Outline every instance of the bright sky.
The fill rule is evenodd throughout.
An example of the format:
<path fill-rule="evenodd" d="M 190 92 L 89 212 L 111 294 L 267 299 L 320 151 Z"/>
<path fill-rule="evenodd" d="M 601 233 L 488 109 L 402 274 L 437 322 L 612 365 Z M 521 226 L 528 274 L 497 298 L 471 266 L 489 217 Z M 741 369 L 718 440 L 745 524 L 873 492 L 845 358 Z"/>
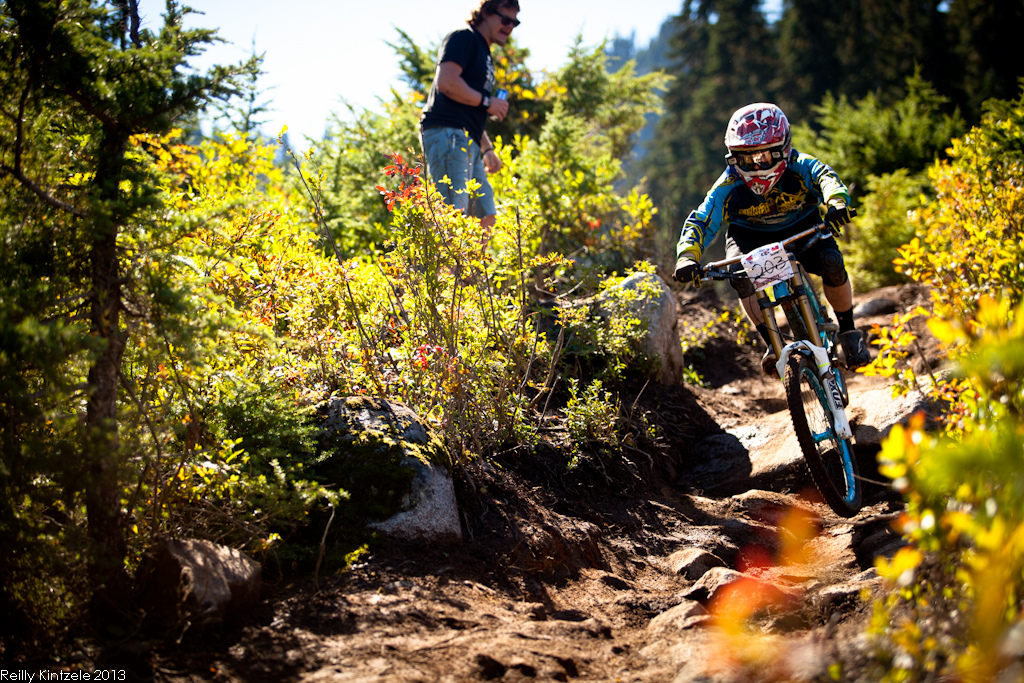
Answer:
<path fill-rule="evenodd" d="M 292 0 L 189 0 L 183 3 L 204 14 L 191 16 L 189 25 L 219 29 L 219 35 L 231 44 L 213 46 L 192 65 L 202 69 L 214 63 L 233 63 L 247 58 L 252 51 L 265 52 L 263 87 L 274 109 L 263 132 L 274 136 L 287 124 L 292 146 L 305 149 L 304 136 L 320 139 L 330 112 L 343 112 L 342 99 L 362 108 L 376 108 L 378 98 L 387 97 L 391 86 L 399 83 L 398 60 L 388 42 L 397 43 L 399 27 L 424 49 L 438 42 L 450 31 L 462 27 L 479 0 Z M 595 46 L 605 39 L 634 34 L 637 47 L 646 47 L 667 18 L 679 13 L 683 0 L 547 0 L 520 0 L 522 24 L 513 32 L 518 44 L 532 51 L 526 66 L 535 71 L 554 70 L 563 65 L 576 34 L 582 34 L 584 45 Z M 159 15 L 144 16 L 144 21 L 154 29 L 159 25 Z M 142 3 L 143 12 L 157 11 L 162 3 Z"/>

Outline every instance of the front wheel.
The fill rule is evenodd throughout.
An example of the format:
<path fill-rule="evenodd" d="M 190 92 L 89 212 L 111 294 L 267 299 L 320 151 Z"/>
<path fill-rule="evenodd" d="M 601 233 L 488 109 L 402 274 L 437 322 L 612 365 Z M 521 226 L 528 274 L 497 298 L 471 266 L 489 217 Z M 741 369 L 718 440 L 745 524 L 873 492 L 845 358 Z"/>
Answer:
<path fill-rule="evenodd" d="M 861 508 L 861 493 L 857 464 L 852 451 L 851 440 L 840 438 L 834 428 L 832 414 L 828 407 L 825 390 L 817 374 L 815 364 L 807 355 L 796 353 L 789 358 L 784 379 L 787 400 L 795 431 L 813 480 L 825 501 L 839 516 L 848 517 L 855 515 Z"/>
<path fill-rule="evenodd" d="M 791 331 L 795 340 L 807 340 L 817 345 L 821 344 L 820 340 L 812 337 L 809 331 L 798 306 L 792 301 L 788 301 L 783 303 L 782 307 Z"/>

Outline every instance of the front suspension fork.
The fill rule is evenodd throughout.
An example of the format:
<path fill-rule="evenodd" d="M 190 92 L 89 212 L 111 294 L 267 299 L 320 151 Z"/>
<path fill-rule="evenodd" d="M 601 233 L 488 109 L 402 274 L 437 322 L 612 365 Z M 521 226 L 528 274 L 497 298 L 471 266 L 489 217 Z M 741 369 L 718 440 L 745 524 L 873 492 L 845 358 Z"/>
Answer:
<path fill-rule="evenodd" d="M 758 295 L 757 301 L 765 325 L 768 331 L 769 342 L 777 359 L 782 359 L 782 354 L 783 344 L 776 317 L 776 303 L 768 295 L 766 290 L 762 290 Z"/>
<path fill-rule="evenodd" d="M 792 353 L 806 353 L 814 359 L 818 376 L 824 389 L 827 406 L 833 416 L 833 424 L 837 434 L 844 439 L 852 438 L 852 430 L 844 410 L 842 396 L 834 369 L 825 349 L 810 340 L 797 340 L 784 346 L 776 317 L 776 302 L 771 300 L 765 292 L 761 292 L 757 298 L 768 333 L 769 340 L 777 358 L 777 369 L 781 379 Z M 808 297 L 800 297 L 801 310 L 805 313 L 805 321 L 809 319 L 812 334 L 817 334 L 817 328 L 813 315 L 806 315 L 811 311 L 802 309 L 809 308 Z"/>

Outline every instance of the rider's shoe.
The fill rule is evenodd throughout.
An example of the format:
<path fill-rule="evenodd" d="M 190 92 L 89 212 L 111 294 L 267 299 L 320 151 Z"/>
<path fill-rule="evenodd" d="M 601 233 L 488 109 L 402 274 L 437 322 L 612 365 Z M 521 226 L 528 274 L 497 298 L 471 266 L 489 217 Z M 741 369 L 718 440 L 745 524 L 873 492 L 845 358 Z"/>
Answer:
<path fill-rule="evenodd" d="M 854 329 L 849 331 L 843 332 L 838 335 L 838 339 L 844 351 L 847 368 L 854 369 L 866 365 L 872 361 L 871 355 L 867 347 L 864 335 L 862 331 Z"/>
<path fill-rule="evenodd" d="M 778 378 L 778 371 L 776 365 L 778 358 L 773 350 L 770 346 L 765 353 L 761 361 L 762 370 L 767 376 Z"/>

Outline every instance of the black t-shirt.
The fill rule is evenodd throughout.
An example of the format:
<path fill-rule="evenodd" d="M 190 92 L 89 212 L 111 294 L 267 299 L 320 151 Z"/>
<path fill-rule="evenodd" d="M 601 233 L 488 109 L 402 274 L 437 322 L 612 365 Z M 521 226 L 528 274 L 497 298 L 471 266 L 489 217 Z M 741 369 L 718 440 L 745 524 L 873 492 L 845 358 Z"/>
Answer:
<path fill-rule="evenodd" d="M 472 27 L 453 31 L 444 39 L 438 54 L 437 64 L 448 61 L 458 63 L 462 68 L 461 76 L 472 89 L 491 95 L 494 85 L 494 75 L 489 46 L 481 34 Z M 471 106 L 456 102 L 439 91 L 436 74 L 421 120 L 422 128 L 452 127 L 466 129 L 473 140 L 480 144 L 487 117 L 487 111 L 479 106 Z"/>

